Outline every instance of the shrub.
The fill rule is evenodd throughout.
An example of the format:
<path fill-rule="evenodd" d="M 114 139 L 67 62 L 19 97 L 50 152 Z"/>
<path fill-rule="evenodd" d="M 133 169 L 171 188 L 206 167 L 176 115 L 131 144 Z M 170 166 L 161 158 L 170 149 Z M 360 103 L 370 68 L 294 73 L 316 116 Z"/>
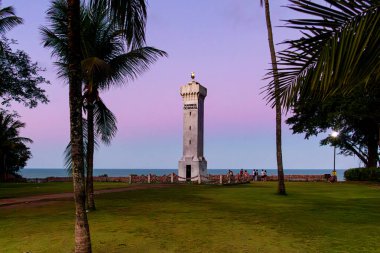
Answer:
<path fill-rule="evenodd" d="M 380 182 L 380 168 L 373 167 L 371 168 L 353 168 L 349 169 L 344 172 L 344 176 L 347 181 L 375 181 Z"/>

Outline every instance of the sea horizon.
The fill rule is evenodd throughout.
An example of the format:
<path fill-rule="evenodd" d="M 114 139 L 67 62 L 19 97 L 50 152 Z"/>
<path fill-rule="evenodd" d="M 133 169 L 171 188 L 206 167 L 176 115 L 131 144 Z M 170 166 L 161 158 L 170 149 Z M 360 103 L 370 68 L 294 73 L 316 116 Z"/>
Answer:
<path fill-rule="evenodd" d="M 139 175 L 145 175 L 150 174 L 162 176 L 163 175 L 168 175 L 172 173 L 178 173 L 178 168 L 167 169 L 167 168 L 150 169 L 144 168 L 133 169 L 129 168 L 95 168 L 93 175 L 96 176 L 105 175 L 112 177 L 126 177 L 132 174 Z M 66 177 L 70 176 L 65 168 L 25 168 L 21 170 L 20 169 L 19 174 L 25 178 L 35 178 L 58 177 Z M 330 174 L 332 170 L 330 169 L 284 169 L 284 173 L 288 175 L 296 174 L 301 175 L 313 175 Z M 213 174 L 218 175 L 223 174 L 227 174 L 229 169 L 208 169 L 209 174 Z M 344 181 L 344 169 L 337 169 L 337 176 L 339 181 Z M 277 169 L 265 169 L 268 175 L 277 175 Z M 231 169 L 234 173 L 238 173 L 241 169 Z M 253 169 L 246 169 L 251 175 Z M 257 168 L 259 171 L 259 174 L 262 169 L 261 168 Z"/>

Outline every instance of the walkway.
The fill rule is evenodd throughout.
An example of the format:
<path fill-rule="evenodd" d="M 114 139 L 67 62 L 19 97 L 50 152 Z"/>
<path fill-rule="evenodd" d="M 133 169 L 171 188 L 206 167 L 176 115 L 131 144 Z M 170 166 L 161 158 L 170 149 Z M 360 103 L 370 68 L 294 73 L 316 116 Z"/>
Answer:
<path fill-rule="evenodd" d="M 23 197 L 3 199 L 0 199 L 0 208 L 23 205 L 28 204 L 28 206 L 38 203 L 57 200 L 66 199 L 73 199 L 74 197 L 73 192 L 69 193 L 64 193 L 52 194 L 38 195 Z M 165 188 L 175 186 L 170 184 L 142 184 L 140 185 L 131 185 L 127 187 L 123 188 L 119 188 L 109 189 L 98 190 L 94 192 L 97 195 L 107 193 L 112 193 L 129 191 L 145 189 L 152 189 Z"/>

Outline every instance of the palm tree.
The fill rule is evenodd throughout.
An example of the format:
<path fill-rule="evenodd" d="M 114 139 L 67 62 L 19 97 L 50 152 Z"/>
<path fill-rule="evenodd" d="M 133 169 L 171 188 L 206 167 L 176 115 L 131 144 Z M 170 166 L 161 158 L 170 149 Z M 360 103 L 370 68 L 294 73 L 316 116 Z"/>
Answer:
<path fill-rule="evenodd" d="M 284 180 L 284 175 L 282 155 L 282 130 L 281 126 L 282 122 L 281 107 L 280 100 L 275 98 L 276 120 L 276 156 L 277 160 L 278 182 L 278 187 L 277 192 L 281 195 L 286 195 L 286 192 Z M 273 35 L 270 15 L 269 0 L 260 0 L 261 6 L 265 5 L 265 12 L 267 28 L 268 36 L 268 40 L 271 57 L 272 66 L 273 72 L 273 76 L 274 88 L 276 94 L 279 89 L 279 83 L 277 71 L 277 63 L 276 54 L 274 46 Z"/>
<path fill-rule="evenodd" d="M 286 41 L 288 48 L 278 54 L 280 67 L 277 74 L 273 73 L 279 79 L 279 91 L 276 93 L 276 86 L 274 82 L 267 86 L 268 99 L 273 100 L 280 99 L 282 104 L 288 110 L 294 105 L 300 96 L 306 95 L 320 101 L 339 93 L 347 94 L 363 88 L 378 85 L 380 69 L 380 51 L 378 47 L 380 43 L 380 29 L 378 29 L 380 21 L 379 8 L 380 4 L 379 0 L 339 0 L 324 0 L 325 4 L 316 3 L 309 0 L 289 0 L 292 4 L 288 7 L 300 13 L 313 16 L 302 19 L 287 20 L 287 27 L 302 31 L 302 38 Z"/>
<path fill-rule="evenodd" d="M 29 149 L 26 145 L 26 143 L 32 143 L 31 139 L 19 136 L 20 132 L 20 129 L 25 127 L 26 124 L 14 119 L 17 116 L 9 114 L 4 111 L 0 111 L 0 179 L 6 181 L 9 173 L 15 172 L 26 165 L 26 162 L 31 156 Z"/>
<path fill-rule="evenodd" d="M 74 198 L 76 211 L 75 230 L 75 253 L 91 253 L 92 251 L 89 227 L 86 211 L 85 200 L 86 198 L 85 187 L 83 153 L 83 146 L 82 111 L 82 97 L 81 86 L 82 82 L 81 71 L 81 48 L 80 44 L 81 40 L 80 17 L 80 0 L 67 0 L 67 35 L 68 41 L 67 45 L 69 84 L 70 125 L 70 136 L 72 163 L 72 169 L 74 192 Z"/>
<path fill-rule="evenodd" d="M 165 52 L 154 48 L 137 45 L 134 49 L 127 51 L 125 42 L 123 36 L 123 30 L 115 28 L 115 24 L 109 20 L 107 10 L 105 5 L 94 3 L 84 11 L 84 20 L 82 24 L 83 30 L 83 42 L 82 55 L 83 53 L 82 67 L 85 83 L 84 99 L 87 111 L 88 132 L 87 161 L 87 189 L 88 205 L 89 209 L 95 209 L 95 205 L 93 195 L 93 182 L 92 178 L 93 170 L 94 136 L 94 121 L 96 124 L 96 132 L 100 137 L 102 142 L 108 144 L 117 131 L 116 123 L 116 119 L 112 113 L 105 105 L 99 96 L 99 91 L 108 89 L 113 85 L 122 84 L 124 80 L 133 80 L 140 74 L 148 69 L 150 64 L 154 63 L 159 57 L 166 56 Z"/>
<path fill-rule="evenodd" d="M 81 60 L 83 80 L 85 84 L 83 98 L 84 104 L 84 108 L 87 113 L 87 135 L 86 160 L 87 178 L 86 182 L 87 206 L 89 210 L 95 210 L 95 204 L 93 194 L 93 166 L 94 144 L 94 132 L 98 135 L 103 143 L 108 144 L 117 132 L 116 122 L 116 118 L 103 102 L 99 95 L 99 91 L 107 89 L 114 85 L 120 84 L 124 79 L 133 80 L 161 56 L 165 56 L 166 53 L 151 47 L 141 47 L 126 52 L 125 42 L 121 30 L 116 28 L 114 22 L 111 22 L 103 5 L 92 4 L 83 7 L 81 14 L 82 44 L 81 43 L 82 61 Z M 51 22 L 52 29 L 42 28 L 43 41 L 45 46 L 53 48 L 53 52 L 61 59 L 57 64 L 59 66 L 61 75 L 67 75 L 67 60 L 66 50 L 61 50 L 67 48 L 66 27 L 67 20 L 64 19 L 66 11 L 66 7 L 63 1 L 56 1 L 51 10 L 49 10 L 48 17 Z M 63 19 L 57 19 L 57 17 L 63 17 Z"/>
<path fill-rule="evenodd" d="M 85 196 L 84 181 L 83 144 L 81 114 L 81 64 L 81 59 L 80 55 L 81 49 L 80 43 L 81 39 L 80 18 L 80 0 L 67 0 L 67 4 L 68 10 L 67 14 L 68 22 L 68 53 L 69 89 L 70 94 L 69 98 L 70 108 L 70 141 L 72 145 L 71 153 L 72 153 L 73 170 L 74 192 L 76 209 L 75 244 L 75 252 L 91 252 L 91 244 L 86 213 L 85 212 Z M 96 2 L 106 6 L 109 11 L 111 16 L 116 18 L 119 24 L 124 27 L 124 35 L 128 46 L 141 45 L 145 44 L 145 35 L 146 7 L 145 0 L 91 0 L 91 2 Z"/>
<path fill-rule="evenodd" d="M 87 208 L 90 210 L 95 210 L 95 203 L 93 197 L 93 171 L 94 129 L 93 124 L 95 111 L 96 127 L 97 125 L 96 133 L 101 134 L 101 138 L 104 143 L 109 144 L 117 129 L 116 124 L 116 118 L 99 97 L 97 91 L 90 91 L 88 85 L 86 85 L 84 94 L 82 100 L 83 109 L 86 110 L 88 120 L 83 120 L 84 152 L 84 167 L 87 173 L 86 184 L 86 192 Z M 82 69 L 82 80 L 90 80 L 92 77 L 90 73 L 96 72 L 96 68 L 99 64 L 97 58 L 88 56 L 90 52 L 97 48 L 97 44 L 102 41 L 108 45 L 101 45 L 103 49 L 108 46 L 113 46 L 111 34 L 116 31 L 107 20 L 100 20 L 99 13 L 101 13 L 97 8 L 87 6 L 87 8 L 82 8 L 81 13 L 82 40 L 81 51 L 81 59 L 87 58 L 81 61 Z M 67 13 L 68 10 L 65 1 L 54 1 L 47 14 L 48 18 L 51 22 L 51 29 L 44 27 L 40 28 L 43 38 L 44 46 L 52 49 L 52 55 L 59 59 L 57 63 L 59 76 L 66 79 L 68 76 L 68 62 Z M 71 141 L 65 151 L 65 165 L 70 173 L 73 172 L 72 168 L 71 145 Z M 108 32 L 108 37 L 100 33 Z M 91 70 L 89 66 L 94 67 Z"/>

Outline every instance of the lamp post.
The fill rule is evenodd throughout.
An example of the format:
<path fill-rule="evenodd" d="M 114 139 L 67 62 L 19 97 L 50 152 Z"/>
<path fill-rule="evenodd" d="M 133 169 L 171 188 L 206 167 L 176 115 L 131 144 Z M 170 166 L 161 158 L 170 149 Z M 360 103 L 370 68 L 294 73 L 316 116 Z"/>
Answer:
<path fill-rule="evenodd" d="M 333 162 L 334 161 L 333 166 L 333 170 L 335 173 L 336 169 L 336 165 L 335 167 L 336 163 L 336 146 L 334 143 L 334 158 Z M 340 132 L 334 131 L 333 130 L 330 136 L 335 139 L 336 138 L 338 137 L 339 133 Z"/>

